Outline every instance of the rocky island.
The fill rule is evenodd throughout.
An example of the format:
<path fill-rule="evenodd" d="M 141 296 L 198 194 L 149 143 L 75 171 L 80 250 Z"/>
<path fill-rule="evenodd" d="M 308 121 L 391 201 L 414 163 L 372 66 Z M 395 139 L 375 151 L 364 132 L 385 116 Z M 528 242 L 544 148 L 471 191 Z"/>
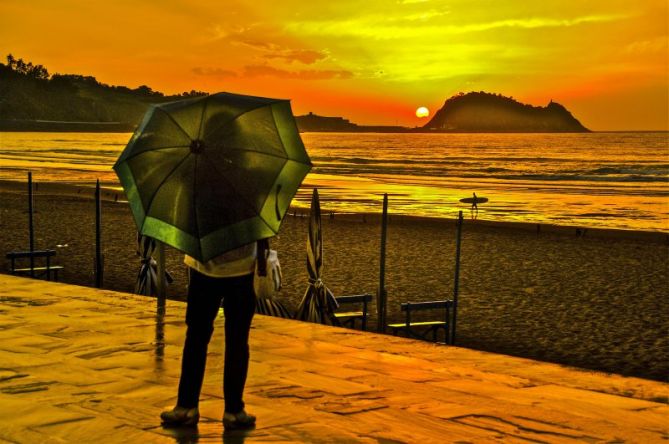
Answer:
<path fill-rule="evenodd" d="M 483 92 L 471 92 L 466 94 L 461 93 L 446 100 L 443 106 L 425 126 L 412 128 L 396 126 L 373 126 L 357 125 L 341 117 L 326 117 L 312 114 L 296 117 L 298 128 L 303 132 L 453 132 L 471 132 L 486 133 L 507 132 L 530 133 L 553 132 L 589 132 L 565 107 L 551 100 L 546 107 L 538 107 L 521 103 L 511 98 L 498 94 Z"/>
<path fill-rule="evenodd" d="M 471 92 L 466 94 L 461 93 L 446 100 L 442 108 L 436 112 L 434 116 L 422 129 L 428 131 L 455 132 L 589 132 L 586 128 L 563 106 L 551 100 L 546 107 L 537 107 L 519 102 L 510 97 L 484 92 Z"/>

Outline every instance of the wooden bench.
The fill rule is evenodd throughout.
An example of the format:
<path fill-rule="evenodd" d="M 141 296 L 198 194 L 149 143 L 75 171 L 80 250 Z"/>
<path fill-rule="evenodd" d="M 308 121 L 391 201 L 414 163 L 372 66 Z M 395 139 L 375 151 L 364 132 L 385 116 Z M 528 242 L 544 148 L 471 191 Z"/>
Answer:
<path fill-rule="evenodd" d="M 22 274 L 28 274 L 32 277 L 38 277 L 45 276 L 47 280 L 51 280 L 52 273 L 53 275 L 54 281 L 58 281 L 58 272 L 65 267 L 58 265 L 52 265 L 51 260 L 56 254 L 56 250 L 35 250 L 33 251 L 16 251 L 7 253 L 5 257 L 11 261 L 10 271 L 13 275 Z M 17 262 L 22 260 L 25 261 L 25 260 L 32 261 L 32 266 L 17 268 Z M 35 266 L 35 260 L 44 260 L 44 266 Z"/>
<path fill-rule="evenodd" d="M 450 318 L 450 311 L 453 306 L 453 300 L 439 300 L 441 301 L 418 302 L 409 302 L 401 304 L 401 309 L 406 315 L 404 323 L 387 324 L 394 335 L 401 331 L 405 333 L 407 337 L 413 337 L 419 339 L 428 339 L 428 335 L 432 332 L 433 341 L 437 342 L 438 329 L 443 329 L 446 344 L 450 342 L 449 334 Z M 443 310 L 444 317 L 438 320 L 418 321 L 412 320 L 412 314 L 418 311 L 439 310 Z"/>
<path fill-rule="evenodd" d="M 361 327 L 363 331 L 367 328 L 368 305 L 372 298 L 372 294 L 363 294 L 359 295 L 341 296 L 335 298 L 340 306 L 342 305 L 357 304 L 362 304 L 361 311 L 334 312 L 335 318 L 339 320 L 342 326 L 349 326 L 355 329 L 355 323 L 357 319 L 361 320 Z"/>

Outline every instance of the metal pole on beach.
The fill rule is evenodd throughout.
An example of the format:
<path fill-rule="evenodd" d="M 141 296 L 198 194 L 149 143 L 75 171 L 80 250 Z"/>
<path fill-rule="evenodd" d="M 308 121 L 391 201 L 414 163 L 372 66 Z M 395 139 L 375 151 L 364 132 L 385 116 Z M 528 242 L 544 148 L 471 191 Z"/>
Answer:
<path fill-rule="evenodd" d="M 460 260 L 461 242 L 461 236 L 463 220 L 463 214 L 460 210 L 457 223 L 456 246 L 455 266 L 454 281 L 453 311 L 451 327 L 450 344 L 455 345 L 456 329 L 457 309 L 458 303 L 459 281 Z"/>
<path fill-rule="evenodd" d="M 157 273 L 157 284 L 156 288 L 157 292 L 158 305 L 160 306 L 161 302 L 166 299 L 166 292 L 165 259 L 165 246 L 161 241 L 155 240 L 156 244 L 157 266 L 156 275 Z"/>
<path fill-rule="evenodd" d="M 95 271 L 95 286 L 98 288 L 102 288 L 103 282 L 103 262 L 101 250 L 101 206 L 100 185 L 99 178 L 96 183 L 95 197 L 96 209 L 96 219 L 95 226 L 96 230 Z"/>
<path fill-rule="evenodd" d="M 379 286 L 377 294 L 377 318 L 378 322 L 377 329 L 378 333 L 385 333 L 386 317 L 386 300 L 387 296 L 385 288 L 385 269 L 386 247 L 388 208 L 388 196 L 385 192 L 383 204 L 381 240 L 380 261 L 380 267 Z"/>
<path fill-rule="evenodd" d="M 33 217 L 34 209 L 32 176 L 32 172 L 28 172 L 28 204 L 29 226 L 29 249 L 30 253 L 34 252 L 34 232 Z M 32 279 L 34 276 L 34 256 L 31 253 L 30 257 L 30 275 Z"/>

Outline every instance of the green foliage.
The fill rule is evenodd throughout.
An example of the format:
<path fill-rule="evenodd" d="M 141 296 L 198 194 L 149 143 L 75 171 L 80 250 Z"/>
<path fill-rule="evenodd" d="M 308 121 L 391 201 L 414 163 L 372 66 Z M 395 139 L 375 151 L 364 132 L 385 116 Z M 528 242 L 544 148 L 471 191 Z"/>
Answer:
<path fill-rule="evenodd" d="M 120 122 L 135 125 L 139 123 L 151 103 L 157 103 L 207 95 L 205 92 L 193 90 L 174 96 L 168 96 L 145 85 L 132 89 L 125 86 L 108 85 L 100 82 L 94 77 L 75 74 L 50 74 L 44 66 L 18 59 L 9 53 L 7 57 L 7 65 L 0 63 L 0 120 L 48 120 L 74 122 Z"/>
<path fill-rule="evenodd" d="M 34 65 L 30 62 L 26 63 L 20 57 L 17 61 L 11 54 L 7 54 L 7 65 L 9 69 L 14 71 L 19 74 L 36 79 L 45 80 L 49 78 L 49 74 L 47 70 L 44 66 L 40 65 Z"/>

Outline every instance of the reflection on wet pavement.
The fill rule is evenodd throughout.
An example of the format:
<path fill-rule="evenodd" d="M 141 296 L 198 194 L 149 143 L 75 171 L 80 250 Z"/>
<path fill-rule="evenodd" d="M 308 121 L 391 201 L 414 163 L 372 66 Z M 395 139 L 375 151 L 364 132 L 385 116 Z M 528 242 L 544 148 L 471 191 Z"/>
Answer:
<path fill-rule="evenodd" d="M 201 421 L 195 428 L 163 428 L 158 414 L 175 403 L 184 333 L 185 304 L 114 292 L 0 275 L 0 441 L 23 443 L 61 442 L 232 443 L 257 442 L 481 442 L 519 440 L 542 442 L 583 441 L 600 442 L 658 442 L 668 435 L 667 384 L 561 367 L 557 365 L 394 337 L 267 317 L 256 316 L 251 335 L 251 364 L 245 399 L 249 411 L 259 416 L 256 430 L 225 432 L 222 425 L 223 317 L 217 318 L 200 404 Z"/>

